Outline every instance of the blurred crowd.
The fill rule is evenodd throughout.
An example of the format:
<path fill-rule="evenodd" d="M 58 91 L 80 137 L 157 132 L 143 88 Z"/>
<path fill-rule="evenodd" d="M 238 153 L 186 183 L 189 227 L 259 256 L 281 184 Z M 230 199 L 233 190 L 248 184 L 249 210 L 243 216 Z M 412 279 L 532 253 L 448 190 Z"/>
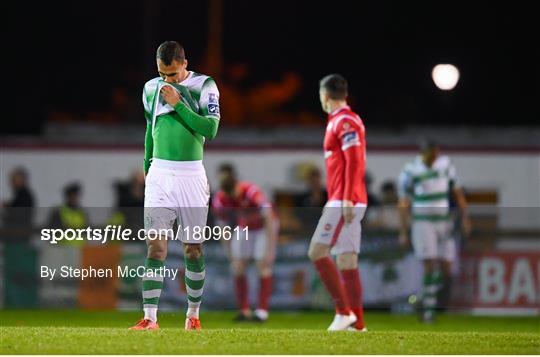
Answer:
<path fill-rule="evenodd" d="M 303 168 L 300 179 L 303 183 L 304 189 L 298 192 L 271 192 L 269 196 L 279 211 L 282 231 L 299 230 L 302 225 L 307 230 L 312 229 L 320 216 L 320 210 L 328 200 L 322 173 L 318 167 L 309 165 Z M 27 242 L 33 233 L 35 210 L 38 205 L 30 183 L 29 174 L 26 168 L 18 167 L 8 175 L 11 189 L 11 198 L 2 203 L 2 232 L 0 240 L 16 242 Z M 120 226 L 134 230 L 143 228 L 142 211 L 144 204 L 144 193 L 145 179 L 143 171 L 133 171 L 127 179 L 114 182 L 115 204 L 105 224 Z M 396 229 L 399 222 L 396 207 L 398 197 L 395 183 L 391 181 L 383 182 L 377 191 L 374 191 L 372 175 L 368 173 L 366 179 L 368 191 L 369 207 L 365 219 L 366 228 L 379 228 Z M 89 220 L 88 213 L 81 203 L 84 188 L 80 182 L 67 182 L 63 187 L 61 203 L 49 210 L 45 225 L 49 228 L 81 228 L 94 225 Z M 212 212 L 210 212 L 209 225 L 213 222 Z"/>
<path fill-rule="evenodd" d="M 17 167 L 9 173 L 10 197 L 7 201 L 1 202 L 0 219 L 0 253 L 4 257 L 0 262 L 0 271 L 3 263 L 3 279 L 0 283 L 9 288 L 4 291 L 4 305 L 13 307 L 20 306 L 36 306 L 39 298 L 38 289 L 40 285 L 36 274 L 42 254 L 39 242 L 36 238 L 42 228 L 69 229 L 103 228 L 108 225 L 120 226 L 124 229 L 130 229 L 134 232 L 144 228 L 143 215 L 145 178 L 142 171 L 134 171 L 127 178 L 112 183 L 115 200 L 114 207 L 98 210 L 106 215 L 99 215 L 102 219 L 95 219 L 95 211 L 83 205 L 84 186 L 79 182 L 66 182 L 60 193 L 59 202 L 56 206 L 44 208 L 40 206 L 32 188 L 29 172 L 25 167 Z M 308 242 L 321 214 L 322 208 L 328 199 L 322 173 L 316 165 L 302 164 L 298 178 L 303 184 L 303 189 L 291 192 L 282 192 L 278 190 L 270 192 L 268 196 L 276 210 L 279 221 L 279 231 L 278 242 L 283 245 L 292 242 Z M 368 173 L 367 182 L 370 206 L 364 219 L 365 232 L 382 229 L 396 231 L 398 227 L 397 198 L 396 188 L 393 182 L 384 182 L 378 191 L 373 191 L 372 177 Z M 63 247 L 70 249 L 80 249 L 85 260 L 94 255 L 88 251 L 99 249 L 99 245 L 77 240 L 65 241 L 58 242 Z M 214 212 L 209 210 L 208 226 L 212 227 L 218 223 Z M 140 239 L 126 242 L 131 246 L 144 244 Z M 101 250 L 100 255 L 107 253 Z"/>
<path fill-rule="evenodd" d="M 17 167 L 10 174 L 11 199 L 2 203 L 2 213 L 0 217 L 2 222 L 2 234 L 0 234 L 0 241 L 25 242 L 32 236 L 34 223 L 35 210 L 38 204 L 30 184 L 28 171 L 23 167 Z M 142 208 L 144 204 L 144 172 L 135 170 L 126 180 L 114 182 L 113 184 L 116 200 L 115 207 L 106 224 L 128 227 L 134 229 L 142 228 Z M 87 212 L 81 203 L 84 188 L 78 181 L 66 183 L 62 189 L 62 202 L 50 210 L 45 226 L 49 228 L 74 229 L 86 227 L 93 224 L 89 220 Z"/>

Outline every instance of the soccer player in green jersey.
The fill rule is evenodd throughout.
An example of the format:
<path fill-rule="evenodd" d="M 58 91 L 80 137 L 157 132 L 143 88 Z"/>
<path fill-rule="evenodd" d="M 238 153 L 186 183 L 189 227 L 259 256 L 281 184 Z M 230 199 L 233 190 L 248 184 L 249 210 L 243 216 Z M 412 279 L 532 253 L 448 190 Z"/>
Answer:
<path fill-rule="evenodd" d="M 469 235 L 471 227 L 467 211 L 467 203 L 457 177 L 456 170 L 449 157 L 444 155 L 439 155 L 439 148 L 437 144 L 427 139 L 421 146 L 420 154 L 411 162 L 406 164 L 399 176 L 399 205 L 401 225 L 400 238 L 400 244 L 407 246 L 411 240 L 417 258 L 423 262 L 424 270 L 422 305 L 422 321 L 429 323 L 434 322 L 435 312 L 437 305 L 437 295 L 444 296 L 449 296 L 451 279 L 451 269 L 456 257 L 456 243 L 452 233 L 450 203 L 450 197 L 453 196 L 461 214 L 464 235 Z M 409 237 L 409 227 L 411 227 L 411 239 Z"/>
<path fill-rule="evenodd" d="M 167 241 L 171 239 L 183 241 L 185 262 L 185 281 L 187 292 L 188 307 L 186 316 L 185 330 L 200 330 L 199 309 L 203 291 L 205 272 L 204 258 L 202 249 L 203 231 L 206 224 L 209 198 L 209 188 L 204 167 L 202 163 L 204 141 L 216 137 L 220 117 L 219 92 L 213 79 L 208 76 L 189 71 L 183 47 L 175 41 L 166 41 L 159 46 L 156 57 L 159 76 L 147 82 L 144 87 L 142 100 L 147 124 L 146 128 L 144 168 L 146 176 L 144 221 L 147 238 L 148 253 L 145 264 L 146 270 L 143 280 L 143 300 L 144 318 L 131 328 L 135 330 L 151 330 L 158 329 L 157 316 L 158 304 L 163 284 L 163 268 L 167 253 Z M 176 221 L 177 230 L 173 232 L 173 226 Z"/>

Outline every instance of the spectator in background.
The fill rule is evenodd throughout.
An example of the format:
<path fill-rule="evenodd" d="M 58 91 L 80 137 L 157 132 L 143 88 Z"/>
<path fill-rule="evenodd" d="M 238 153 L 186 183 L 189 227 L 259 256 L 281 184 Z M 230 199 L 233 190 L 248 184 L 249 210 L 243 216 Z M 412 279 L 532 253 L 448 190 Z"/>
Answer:
<path fill-rule="evenodd" d="M 297 204 L 298 208 L 296 210 L 298 219 L 302 222 L 302 226 L 307 230 L 311 230 L 313 226 L 317 224 L 323 208 L 328 199 L 328 196 L 322 180 L 322 175 L 320 169 L 315 166 L 311 166 L 305 175 L 304 180 L 307 186 L 307 188 L 305 192 L 298 195 L 296 206 Z"/>
<path fill-rule="evenodd" d="M 398 210 L 396 207 L 398 200 L 398 195 L 396 186 L 393 181 L 387 180 L 381 185 L 380 200 L 380 204 L 370 217 L 371 219 L 370 223 L 372 228 L 379 228 L 397 230 L 400 226 L 400 219 Z"/>
<path fill-rule="evenodd" d="M 88 221 L 86 213 L 82 208 L 80 203 L 82 192 L 82 188 L 78 182 L 74 182 L 65 186 L 63 190 L 64 196 L 64 203 L 53 211 L 50 217 L 48 228 L 73 229 L 85 229 L 88 225 Z M 73 240 L 68 242 L 74 245 L 83 245 L 84 241 Z"/>
<path fill-rule="evenodd" d="M 3 297 L 4 307 L 13 308 L 28 308 L 35 307 L 37 303 L 37 278 L 35 273 L 37 269 L 37 251 L 29 242 L 32 235 L 34 207 L 35 202 L 33 194 L 29 186 L 29 178 L 27 170 L 21 166 L 11 171 L 10 178 L 12 193 L 12 200 L 2 203 L 5 209 L 2 215 L 3 225 L 0 236 L 4 242 L 3 267 L 3 272 L 2 276 L 4 289 Z"/>
<path fill-rule="evenodd" d="M 365 180 L 367 192 L 369 207 L 372 208 L 380 205 L 379 199 L 377 197 L 373 192 L 372 187 L 373 179 L 372 175 L 368 170 L 365 175 Z"/>
<path fill-rule="evenodd" d="M 395 183 L 392 181 L 385 181 L 381 186 L 381 204 L 384 205 L 396 205 L 398 201 L 398 195 Z"/>
<path fill-rule="evenodd" d="M 18 167 L 12 171 L 10 177 L 11 187 L 13 192 L 13 196 L 12 200 L 6 203 L 7 207 L 34 207 L 34 197 L 32 192 L 28 184 L 28 173 L 26 169 L 22 167 Z"/>
<path fill-rule="evenodd" d="M 366 170 L 365 177 L 365 181 L 367 193 L 368 207 L 367 207 L 362 221 L 365 227 L 373 227 L 378 226 L 379 222 L 377 221 L 377 217 L 379 214 L 379 209 L 380 203 L 378 198 L 373 192 L 372 184 L 373 182 L 373 178 L 370 172 Z"/>
<path fill-rule="evenodd" d="M 143 221 L 141 218 L 143 215 L 145 178 L 143 170 L 137 170 L 133 172 L 128 180 L 115 183 L 116 199 L 116 209 L 107 223 L 107 224 L 120 226 L 136 231 L 143 228 Z"/>
<path fill-rule="evenodd" d="M 6 240 L 10 240 L 19 242 L 28 240 L 31 234 L 30 229 L 33 223 L 34 203 L 34 197 L 28 183 L 28 173 L 26 169 L 22 167 L 18 167 L 11 172 L 10 179 L 12 194 L 12 199 L 3 204 L 6 209 L 3 215 L 4 230 L 5 234 L 0 235 Z"/>
<path fill-rule="evenodd" d="M 323 207 L 328 199 L 327 193 L 322 181 L 322 176 L 321 172 L 318 167 L 313 166 L 308 172 L 305 179 L 307 186 L 307 191 L 299 195 L 298 200 L 298 206 L 303 207 Z"/>

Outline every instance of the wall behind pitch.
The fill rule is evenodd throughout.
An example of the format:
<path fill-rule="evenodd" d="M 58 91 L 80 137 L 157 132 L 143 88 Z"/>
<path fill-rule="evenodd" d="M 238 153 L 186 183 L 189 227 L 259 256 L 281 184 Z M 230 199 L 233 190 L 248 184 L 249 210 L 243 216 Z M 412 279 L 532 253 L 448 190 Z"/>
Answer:
<path fill-rule="evenodd" d="M 0 151 L 0 200 L 4 201 L 11 196 L 8 177 L 10 171 L 17 166 L 25 166 L 30 173 L 31 185 L 40 207 L 48 207 L 60 204 L 62 187 L 68 182 L 76 180 L 82 183 L 84 190 L 83 204 L 89 207 L 108 207 L 114 205 L 113 181 L 126 179 L 133 171 L 142 168 L 142 150 L 130 148 L 114 149 L 90 148 L 80 149 L 58 148 L 11 148 Z M 532 153 L 496 151 L 488 152 L 469 152 L 462 151 L 449 153 L 457 169 L 462 186 L 473 189 L 486 188 L 496 190 L 499 195 L 499 206 L 504 207 L 540 207 L 540 153 Z M 212 189 L 216 189 L 216 174 L 219 164 L 226 161 L 236 165 L 241 178 L 256 182 L 269 192 L 275 189 L 297 190 L 303 187 L 295 178 L 294 167 L 301 162 L 311 162 L 323 168 L 324 163 L 321 151 L 308 149 L 304 150 L 285 150 L 280 148 L 271 150 L 219 150 L 215 149 L 206 151 L 205 164 Z M 381 150 L 373 150 L 368 153 L 367 162 L 368 168 L 374 179 L 373 190 L 377 192 L 381 183 L 387 180 L 395 180 L 403 165 L 415 155 L 414 151 L 400 150 L 393 151 Z M 524 216 L 521 226 L 540 226 L 539 220 L 534 215 L 539 211 L 530 209 L 531 217 Z"/>

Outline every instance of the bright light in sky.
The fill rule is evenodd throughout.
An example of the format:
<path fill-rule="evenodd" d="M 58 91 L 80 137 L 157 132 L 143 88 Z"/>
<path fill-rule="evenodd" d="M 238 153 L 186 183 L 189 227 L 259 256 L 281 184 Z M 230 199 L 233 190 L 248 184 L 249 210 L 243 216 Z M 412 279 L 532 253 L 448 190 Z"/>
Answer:
<path fill-rule="evenodd" d="M 432 71 L 432 78 L 435 84 L 439 89 L 444 90 L 451 90 L 455 87 L 459 80 L 460 74 L 458 69 L 454 65 L 450 64 L 439 64 L 434 67 Z"/>

